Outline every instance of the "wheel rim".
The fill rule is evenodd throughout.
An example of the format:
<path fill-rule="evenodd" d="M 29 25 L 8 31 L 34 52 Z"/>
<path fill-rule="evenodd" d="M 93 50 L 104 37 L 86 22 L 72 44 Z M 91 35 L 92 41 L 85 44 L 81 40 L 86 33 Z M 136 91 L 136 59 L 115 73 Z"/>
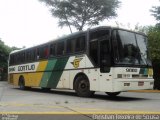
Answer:
<path fill-rule="evenodd" d="M 84 92 L 88 91 L 89 89 L 89 84 L 86 80 L 82 80 L 79 84 L 79 88 L 78 86 L 79 90 L 79 91 Z"/>

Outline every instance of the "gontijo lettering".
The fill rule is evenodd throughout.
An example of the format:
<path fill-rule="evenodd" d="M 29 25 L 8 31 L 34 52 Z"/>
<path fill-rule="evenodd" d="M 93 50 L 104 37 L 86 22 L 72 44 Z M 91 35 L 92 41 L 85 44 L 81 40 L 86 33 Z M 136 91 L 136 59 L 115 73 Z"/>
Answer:
<path fill-rule="evenodd" d="M 9 67 L 9 72 L 14 72 L 15 71 L 15 67 L 11 67 L 10 69 Z"/>
<path fill-rule="evenodd" d="M 33 64 L 29 65 L 26 65 L 18 66 L 18 71 L 24 71 L 35 70 L 35 65 Z"/>

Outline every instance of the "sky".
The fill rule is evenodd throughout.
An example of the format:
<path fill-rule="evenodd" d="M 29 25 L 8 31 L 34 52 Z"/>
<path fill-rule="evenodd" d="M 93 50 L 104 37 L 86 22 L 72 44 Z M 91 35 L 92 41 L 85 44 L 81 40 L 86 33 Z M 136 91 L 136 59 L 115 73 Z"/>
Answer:
<path fill-rule="evenodd" d="M 0 37 L 3 42 L 7 45 L 11 47 L 14 46 L 21 48 L 24 46 L 29 47 L 44 43 L 57 38 L 64 35 L 70 34 L 70 31 L 68 27 L 64 27 L 62 28 L 58 27 L 58 19 L 53 17 L 50 12 L 46 5 L 42 3 L 37 0 L 0 0 Z M 121 6 L 117 10 L 118 17 L 114 19 L 108 20 L 110 21 L 106 20 L 103 22 L 99 24 L 101 25 L 105 25 L 116 26 L 116 22 L 119 23 L 123 24 L 123 28 L 128 28 L 128 24 L 130 24 L 131 29 L 132 28 L 137 24 L 141 26 L 149 25 L 153 25 L 157 24 L 155 19 L 151 14 L 150 9 L 154 6 L 159 6 L 160 4 L 159 0 L 121 0 Z"/>

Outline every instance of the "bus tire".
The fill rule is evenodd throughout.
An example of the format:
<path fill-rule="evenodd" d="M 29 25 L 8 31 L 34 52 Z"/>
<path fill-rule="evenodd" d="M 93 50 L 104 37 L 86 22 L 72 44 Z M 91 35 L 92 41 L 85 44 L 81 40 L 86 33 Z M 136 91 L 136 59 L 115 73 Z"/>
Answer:
<path fill-rule="evenodd" d="M 84 76 L 79 76 L 77 77 L 74 85 L 76 85 L 74 87 L 76 92 L 78 96 L 83 97 L 89 97 L 93 95 L 94 93 L 94 91 L 90 91 L 90 84 L 88 79 L 83 75 Z"/>
<path fill-rule="evenodd" d="M 21 90 L 25 90 L 26 89 L 25 84 L 24 78 L 22 77 L 20 77 L 19 82 L 19 87 Z"/>
<path fill-rule="evenodd" d="M 122 92 L 106 92 L 106 94 L 112 97 L 114 97 L 120 94 Z"/>

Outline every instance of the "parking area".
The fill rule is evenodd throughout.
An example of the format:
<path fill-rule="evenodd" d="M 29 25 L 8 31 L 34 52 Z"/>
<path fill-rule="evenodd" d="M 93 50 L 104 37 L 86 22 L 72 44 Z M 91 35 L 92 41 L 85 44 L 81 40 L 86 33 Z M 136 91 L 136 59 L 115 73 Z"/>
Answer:
<path fill-rule="evenodd" d="M 91 114 L 142 114 L 160 114 L 160 107 L 159 103 L 160 99 L 160 92 L 158 91 L 135 91 L 123 92 L 118 96 L 114 98 L 109 97 L 105 93 L 101 92 L 97 92 L 92 98 L 88 98 L 78 97 L 74 91 L 70 90 L 52 90 L 47 92 L 37 88 L 33 88 L 29 90 L 22 91 L 17 87 L 10 85 L 6 82 L 0 82 L 0 113 L 3 114 L 7 113 L 10 114 L 65 114 L 76 114 L 80 114 L 84 115 Z"/>

